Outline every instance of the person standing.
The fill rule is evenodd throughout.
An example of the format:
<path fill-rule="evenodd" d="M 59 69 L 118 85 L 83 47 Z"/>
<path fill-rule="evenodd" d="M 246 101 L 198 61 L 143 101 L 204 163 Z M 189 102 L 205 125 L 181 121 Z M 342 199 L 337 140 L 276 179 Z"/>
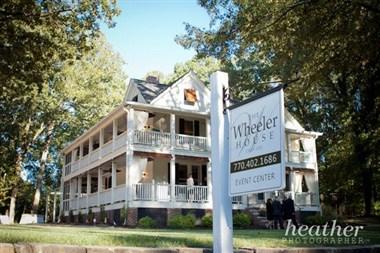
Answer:
<path fill-rule="evenodd" d="M 298 228 L 298 224 L 296 220 L 295 211 L 294 201 L 292 200 L 291 195 L 288 195 L 284 201 L 283 203 L 284 215 L 284 220 L 289 221 L 287 220 L 291 220 L 293 225 L 297 227 L 295 228 Z"/>
<path fill-rule="evenodd" d="M 273 229 L 273 213 L 272 200 L 270 197 L 268 200 L 267 198 L 266 207 L 266 214 L 268 222 L 267 227 L 271 229 L 272 227 Z"/>
<path fill-rule="evenodd" d="M 187 198 L 189 202 L 192 202 L 194 198 L 193 188 L 194 184 L 194 180 L 191 173 L 190 175 L 189 173 L 187 180 Z"/>
<path fill-rule="evenodd" d="M 277 229 L 278 229 L 279 226 L 282 230 L 284 228 L 283 225 L 282 217 L 283 215 L 282 205 L 278 199 L 278 196 L 275 196 L 275 198 L 273 202 L 272 203 L 273 212 L 274 228 Z"/>

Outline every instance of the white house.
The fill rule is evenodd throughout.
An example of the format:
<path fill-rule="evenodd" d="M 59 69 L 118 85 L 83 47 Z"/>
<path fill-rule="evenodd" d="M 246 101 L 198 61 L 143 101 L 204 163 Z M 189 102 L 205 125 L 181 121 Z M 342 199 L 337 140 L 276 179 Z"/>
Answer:
<path fill-rule="evenodd" d="M 102 205 L 106 211 L 109 221 L 120 222 L 120 208 L 128 206 L 128 224 L 135 225 L 138 219 L 145 216 L 150 216 L 158 220 L 159 224 L 165 224 L 173 214 L 184 213 L 190 210 L 200 216 L 207 210 L 212 210 L 210 148 L 210 91 L 197 77 L 193 72 L 190 72 L 171 85 L 159 84 L 153 78 L 147 81 L 131 79 L 126 92 L 124 102 L 82 135 L 66 146 L 62 152 L 65 161 L 61 185 L 62 197 L 61 214 L 68 216 L 70 210 L 75 216 L 79 213 L 86 215 L 89 209 L 98 214 Z M 285 190 L 291 193 L 298 208 L 307 211 L 319 211 L 318 171 L 315 144 L 318 133 L 305 131 L 302 127 L 290 114 L 286 112 L 287 158 L 287 186 Z M 249 206 L 259 207 L 272 192 L 232 198 L 234 209 L 243 209 Z M 194 178 L 194 185 L 190 193 L 185 183 L 189 174 Z"/>

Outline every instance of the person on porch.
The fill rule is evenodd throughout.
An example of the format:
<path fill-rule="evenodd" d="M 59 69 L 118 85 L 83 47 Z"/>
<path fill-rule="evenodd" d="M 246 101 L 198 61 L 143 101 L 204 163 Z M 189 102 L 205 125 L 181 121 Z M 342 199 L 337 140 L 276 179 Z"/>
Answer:
<path fill-rule="evenodd" d="M 194 180 L 191 173 L 190 175 L 189 173 L 187 180 L 187 198 L 189 202 L 192 202 L 194 198 L 194 190 L 193 188 L 194 184 Z"/>

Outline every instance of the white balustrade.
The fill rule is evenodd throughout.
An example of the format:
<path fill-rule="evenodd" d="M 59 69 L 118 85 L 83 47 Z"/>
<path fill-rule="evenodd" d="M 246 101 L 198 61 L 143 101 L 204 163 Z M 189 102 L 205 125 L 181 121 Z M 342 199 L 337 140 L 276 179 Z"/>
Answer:
<path fill-rule="evenodd" d="M 110 204 L 112 199 L 111 200 L 112 196 L 112 192 L 111 189 L 108 189 L 99 193 L 100 204 L 102 205 L 106 204 Z"/>
<path fill-rule="evenodd" d="M 313 163 L 313 156 L 312 152 L 296 151 L 290 151 L 289 154 L 289 162 L 300 163 Z"/>
<path fill-rule="evenodd" d="M 116 138 L 114 146 L 114 150 L 116 150 L 126 145 L 127 137 L 127 133 L 125 130 L 125 132 L 118 136 Z"/>
<path fill-rule="evenodd" d="M 88 200 L 88 206 L 90 207 L 94 207 L 98 205 L 98 202 L 97 193 L 91 193 L 90 195 L 89 193 Z"/>
<path fill-rule="evenodd" d="M 133 184 L 132 188 L 134 193 L 134 200 L 156 201 L 170 201 L 170 185 L 168 184 L 150 184 L 141 183 L 137 184 Z"/>
<path fill-rule="evenodd" d="M 299 193 L 295 193 L 295 205 L 300 206 L 317 206 L 319 202 L 318 197 L 319 197 L 317 193 L 307 192 L 297 192 Z"/>
<path fill-rule="evenodd" d="M 147 131 L 135 130 L 134 135 L 134 143 L 137 144 L 155 146 L 170 146 L 170 133 L 164 133 L 152 131 Z"/>
<path fill-rule="evenodd" d="M 176 148 L 186 150 L 205 151 L 207 151 L 207 138 L 205 137 L 195 136 L 191 136 L 179 134 L 176 134 L 175 137 L 175 144 Z"/>
<path fill-rule="evenodd" d="M 70 200 L 68 199 L 64 200 L 63 201 L 63 210 L 65 211 L 69 211 L 70 209 Z"/>
<path fill-rule="evenodd" d="M 73 172 L 79 169 L 79 161 L 74 161 L 71 165 L 71 172 Z"/>
<path fill-rule="evenodd" d="M 72 198 L 74 199 L 70 199 L 70 210 L 76 210 L 78 207 L 78 199 L 76 198 Z"/>
<path fill-rule="evenodd" d="M 89 155 L 87 154 L 86 156 L 82 157 L 82 159 L 80 161 L 80 168 L 82 168 L 88 165 L 89 163 Z"/>
<path fill-rule="evenodd" d="M 79 201 L 79 209 L 82 209 L 87 208 L 87 197 L 88 196 L 84 195 L 80 197 L 78 201 Z"/>
<path fill-rule="evenodd" d="M 124 183 L 123 185 L 119 185 L 114 188 L 114 202 L 118 202 L 123 201 L 125 200 L 126 192 L 126 187 Z"/>
<path fill-rule="evenodd" d="M 99 155 L 100 153 L 99 148 L 91 152 L 90 153 L 90 163 L 92 163 L 98 160 L 100 156 Z"/>
<path fill-rule="evenodd" d="M 112 151 L 113 146 L 112 145 L 112 141 L 109 142 L 103 145 L 101 149 L 101 153 L 102 157 L 106 156 L 111 153 L 112 153 L 113 149 Z"/>
<path fill-rule="evenodd" d="M 189 202 L 207 202 L 207 195 L 208 187 L 206 186 L 195 186 L 179 185 L 175 185 L 175 193 L 176 201 Z"/>

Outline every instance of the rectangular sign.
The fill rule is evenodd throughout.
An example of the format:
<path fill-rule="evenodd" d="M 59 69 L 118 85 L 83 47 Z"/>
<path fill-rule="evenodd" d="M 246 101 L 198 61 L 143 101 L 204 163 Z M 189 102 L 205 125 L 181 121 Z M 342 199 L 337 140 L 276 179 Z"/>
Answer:
<path fill-rule="evenodd" d="M 235 106 L 230 107 L 229 134 L 229 157 L 230 161 L 229 182 L 229 190 L 230 196 L 236 196 L 245 194 L 279 190 L 285 188 L 285 179 L 284 142 L 285 138 L 284 117 L 284 102 L 282 85 L 267 92 L 254 97 Z"/>

